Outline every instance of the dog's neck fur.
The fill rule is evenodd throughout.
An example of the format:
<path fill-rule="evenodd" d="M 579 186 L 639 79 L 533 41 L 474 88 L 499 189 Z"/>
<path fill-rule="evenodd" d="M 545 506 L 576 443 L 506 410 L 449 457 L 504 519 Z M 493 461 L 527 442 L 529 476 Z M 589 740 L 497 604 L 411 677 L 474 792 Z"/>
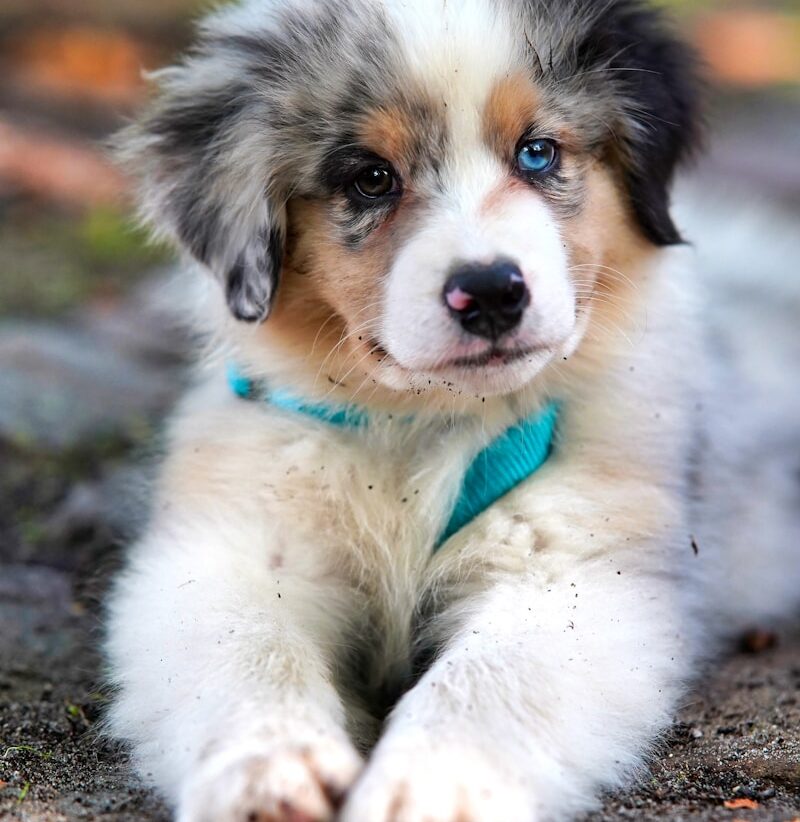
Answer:
<path fill-rule="evenodd" d="M 548 460 L 552 452 L 559 409 L 553 402 L 542 411 L 521 419 L 483 447 L 465 471 L 450 519 L 436 542 L 436 550 L 491 506 L 539 470 Z M 228 383 L 233 393 L 243 400 L 264 402 L 290 414 L 298 414 L 312 419 L 316 422 L 343 429 L 362 430 L 370 425 L 369 411 L 350 405 L 342 406 L 310 403 L 285 391 L 249 379 L 232 364 L 228 368 Z M 406 417 L 401 422 L 411 425 L 413 417 Z"/>

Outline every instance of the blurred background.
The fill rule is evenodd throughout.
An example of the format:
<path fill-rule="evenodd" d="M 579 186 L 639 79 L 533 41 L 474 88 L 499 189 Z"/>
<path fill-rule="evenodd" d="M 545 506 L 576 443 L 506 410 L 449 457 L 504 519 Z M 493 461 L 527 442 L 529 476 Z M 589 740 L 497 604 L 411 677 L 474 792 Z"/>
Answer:
<path fill-rule="evenodd" d="M 0 675 L 0 817 L 28 819 L 161 819 L 164 809 L 121 777 L 116 753 L 85 741 L 103 703 L 90 636 L 98 623 L 97 591 L 114 563 L 136 504 L 130 493 L 143 469 L 132 466 L 129 456 L 151 440 L 159 420 L 178 392 L 185 345 L 164 315 L 156 286 L 168 280 L 172 258 L 131 226 L 126 182 L 106 159 L 102 143 L 144 100 L 143 70 L 162 66 L 189 41 L 192 18 L 210 4 L 193 0 L 0 0 Z M 751 244 L 760 241 L 757 225 L 764 226 L 773 280 L 798 275 L 796 258 L 787 258 L 800 221 L 800 0 L 662 0 L 704 57 L 712 83 L 710 151 L 680 185 L 687 220 L 702 211 L 732 236 L 744 214 Z M 666 810 L 665 802 L 689 809 L 705 795 L 714 807 L 725 798 L 792 803 L 792 792 L 727 761 L 725 769 L 692 796 L 660 794 L 657 787 L 629 799 Z M 773 659 L 775 682 L 763 708 L 800 689 L 800 653 Z M 799 719 L 784 712 L 772 720 L 796 728 L 780 732 L 787 761 L 800 762 Z M 680 739 L 674 753 L 691 770 L 703 732 L 682 752 Z M 784 328 L 800 328 L 799 302 L 790 302 Z M 725 244 L 712 265 L 738 257 L 737 243 Z M 775 312 L 787 310 L 778 288 Z M 794 798 L 800 803 L 800 780 L 795 771 Z"/>
<path fill-rule="evenodd" d="M 164 255 L 127 230 L 125 183 L 104 158 L 100 142 L 134 110 L 145 94 L 140 72 L 163 64 L 188 41 L 191 18 L 210 4 L 196 0 L 0 0 L 0 287 L 0 311 L 3 315 L 52 317 L 93 299 L 112 299 L 127 291 L 147 268 L 164 260 Z M 713 100 L 714 149 L 702 169 L 764 190 L 765 195 L 797 202 L 800 176 L 800 0 L 734 2 L 730 0 L 665 0 L 707 61 L 717 91 Z"/>

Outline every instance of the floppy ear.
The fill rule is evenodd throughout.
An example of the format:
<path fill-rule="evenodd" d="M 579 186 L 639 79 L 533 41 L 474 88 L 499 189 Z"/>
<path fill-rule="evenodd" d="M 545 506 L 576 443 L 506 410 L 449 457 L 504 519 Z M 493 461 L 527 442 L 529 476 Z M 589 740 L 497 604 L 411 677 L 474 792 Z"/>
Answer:
<path fill-rule="evenodd" d="M 180 66 L 153 74 L 160 92 L 140 122 L 123 132 L 118 139 L 119 156 L 139 181 L 141 213 L 157 235 L 174 241 L 212 271 L 224 287 L 230 310 L 239 321 L 262 322 L 268 317 L 279 281 L 285 242 L 285 206 L 276 195 L 270 173 L 270 151 L 268 129 L 259 127 L 256 95 L 226 63 L 201 53 Z"/>
<path fill-rule="evenodd" d="M 614 125 L 616 143 L 614 149 L 636 218 L 646 237 L 657 245 L 664 246 L 683 242 L 670 216 L 670 188 L 678 165 L 692 154 L 701 141 L 700 92 L 696 58 L 691 49 L 672 33 L 662 14 L 635 0 L 613 0 L 596 16 L 578 50 L 580 69 L 591 73 L 595 80 L 610 86 L 616 99 L 615 108 L 623 113 Z"/>

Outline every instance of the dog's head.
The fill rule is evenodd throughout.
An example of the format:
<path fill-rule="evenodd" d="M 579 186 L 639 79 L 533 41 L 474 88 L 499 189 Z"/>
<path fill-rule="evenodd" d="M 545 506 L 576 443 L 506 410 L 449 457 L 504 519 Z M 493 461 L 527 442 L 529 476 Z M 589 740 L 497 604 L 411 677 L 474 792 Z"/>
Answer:
<path fill-rule="evenodd" d="M 443 389 L 483 396 L 516 391 L 578 344 L 599 289 L 607 296 L 624 272 L 610 274 L 638 249 L 670 245 L 681 241 L 669 213 L 669 187 L 676 166 L 697 142 L 693 60 L 655 12 L 632 0 L 558 0 L 545 4 L 531 0 L 251 0 L 207 20 L 195 51 L 179 66 L 156 75 L 161 91 L 148 114 L 126 135 L 127 154 L 142 178 L 144 212 L 156 229 L 171 236 L 216 275 L 239 322 L 262 324 L 263 341 L 283 342 L 314 370 L 334 381 L 425 393 Z"/>

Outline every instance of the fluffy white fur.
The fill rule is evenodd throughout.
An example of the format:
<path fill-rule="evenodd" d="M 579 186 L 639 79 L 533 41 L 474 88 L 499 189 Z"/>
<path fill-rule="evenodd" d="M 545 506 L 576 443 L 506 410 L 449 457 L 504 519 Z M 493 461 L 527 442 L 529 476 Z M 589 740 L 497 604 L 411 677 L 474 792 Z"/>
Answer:
<path fill-rule="evenodd" d="M 451 414 L 376 416 L 367 431 L 340 430 L 263 404 L 240 401 L 227 388 L 222 359 L 231 350 L 252 366 L 263 339 L 220 316 L 222 301 L 215 283 L 209 286 L 209 313 L 223 344 L 175 415 L 151 520 L 110 600 L 108 649 L 112 678 L 120 689 L 109 716 L 112 733 L 130 742 L 137 767 L 173 804 L 180 822 L 332 818 L 341 796 L 343 822 L 525 822 L 564 819 L 594 806 L 601 790 L 621 785 L 645 763 L 649 747 L 668 724 L 699 659 L 723 636 L 760 619 L 779 617 L 797 602 L 800 563 L 780 559 L 789 542 L 789 525 L 772 517 L 786 478 L 783 462 L 761 463 L 723 423 L 732 416 L 730 395 L 719 384 L 705 397 L 704 321 L 693 250 L 660 250 L 627 275 L 637 284 L 623 329 L 608 329 L 572 362 L 575 330 L 557 229 L 529 202 L 520 214 L 496 215 L 487 253 L 514 243 L 515 256 L 542 254 L 542 244 L 529 249 L 512 224 L 529 219 L 551 234 L 545 259 L 532 257 L 529 270 L 548 273 L 543 285 L 532 288 L 543 316 L 554 321 L 553 349 L 568 360 L 547 379 L 563 402 L 557 452 L 545 468 L 431 555 L 430 547 L 448 514 L 464 468 L 482 444 L 537 404 L 538 394 L 523 392 L 457 424 Z M 418 368 L 415 358 L 444 345 L 418 270 L 400 257 L 387 285 L 392 307 L 385 331 L 391 352 Z M 395 706 L 374 750 L 375 723 L 347 682 L 347 654 L 375 639 L 365 679 L 377 682 L 410 674 L 415 643 L 439 650 L 429 667 Z M 444 210 L 406 249 L 413 259 L 458 257 L 466 253 Z M 310 384 L 289 358 L 260 350 L 259 370 L 283 386 Z M 699 429 L 710 438 L 702 464 L 703 504 L 694 503 L 689 471 Z M 465 190 L 480 197 L 494 168 L 471 153 L 475 167 L 459 169 Z M 737 481 L 769 472 L 769 493 L 752 509 L 753 489 Z M 462 232 L 469 198 L 456 192 L 451 200 Z M 426 603 L 428 619 L 417 622 L 419 603 Z M 506 377 L 509 392 L 526 380 Z"/>

